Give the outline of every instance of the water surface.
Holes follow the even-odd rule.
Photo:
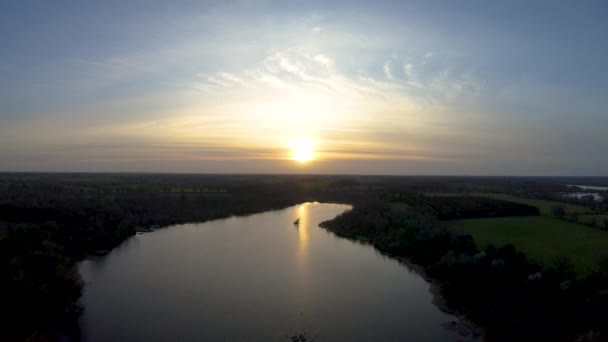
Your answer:
[[[595,201],[601,201],[603,200],[603,196],[598,193],[586,192],[575,192],[573,193],[562,193],[563,198],[564,197],[573,197],[579,199],[580,199],[587,196],[592,196]]]
[[[243,217],[234,217],[197,224],[180,225],[133,237],[104,257],[81,262],[80,269],[87,286],[82,300],[87,308],[81,320],[82,338],[87,341],[291,341],[292,335],[303,336],[309,341],[454,341],[457,334],[443,328],[443,324],[454,320],[453,316],[441,312],[433,305],[428,283],[405,266],[380,254],[371,247],[340,238],[317,225],[347,210],[348,206],[332,204],[306,203],[295,207]],[[299,228],[292,223],[298,216],[302,219]]]
[[[608,191],[608,187],[604,186],[598,186],[580,185],[568,185],[566,186],[572,187],[576,187],[580,188],[584,190],[588,190],[603,191]]]

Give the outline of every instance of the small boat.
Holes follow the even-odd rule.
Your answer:
[[[299,218],[294,221],[294,225],[299,225],[300,221],[300,218]]]

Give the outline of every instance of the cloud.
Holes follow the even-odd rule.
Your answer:
[[[316,54],[318,55],[314,56],[314,60],[326,66],[326,67],[330,67],[333,66],[333,61],[328,57],[322,54]]]
[[[395,78],[392,73],[390,67],[389,62],[386,62],[383,67],[384,72],[386,76],[389,80],[393,80]]]
[[[202,77],[197,84],[199,88],[222,100],[221,107],[205,104],[191,110],[191,120],[170,135],[189,141],[213,142],[212,136],[197,135],[197,132],[217,132],[216,143],[237,141],[240,146],[278,146],[291,135],[310,135],[322,142],[319,156],[323,159],[347,159],[351,158],[431,160],[447,158],[446,149],[440,150],[430,142],[420,143],[414,148],[403,148],[417,140],[422,141],[460,132],[458,127],[447,124],[443,127],[437,124],[448,110],[450,102],[475,95],[477,80],[473,71],[461,69],[435,68],[422,63],[424,56],[405,58],[391,55],[391,61],[379,65],[388,68],[389,77],[375,77],[366,70],[351,72],[343,68],[344,56],[334,55],[324,51],[291,48],[272,52],[250,68],[221,70]],[[224,118],[223,126],[213,127],[198,121],[196,112],[202,112],[206,118]],[[167,122],[173,122],[184,115],[173,113]],[[390,65],[403,65],[401,72],[393,72]],[[456,149],[450,152],[458,156],[463,152]],[[147,127],[130,131],[150,131]],[[452,113],[454,121],[463,119]],[[355,142],[363,144],[356,147]]]
[[[406,63],[404,66],[404,72],[408,79],[414,78],[413,77],[414,68],[413,64],[409,63]]]
[[[540,25],[534,13],[544,13],[542,8],[532,8],[525,17],[515,8],[479,6],[465,13],[427,4],[387,4],[380,6],[353,3],[346,7],[323,3],[309,3],[283,7],[269,3],[239,2],[160,8],[135,6],[124,11],[108,11],[113,25],[48,25],[55,20],[52,13],[23,29],[4,30],[10,36],[0,71],[4,77],[0,81],[0,164],[34,163],[47,149],[54,159],[70,165],[99,156],[128,168],[129,156],[148,158],[146,166],[180,156],[182,163],[221,156],[244,158],[250,155],[268,162],[287,135],[309,134],[320,141],[327,157],[332,156],[351,166],[345,161],[382,160],[386,170],[414,166],[401,158],[430,162],[429,169],[452,166],[451,170],[499,170],[524,159],[523,171],[540,155],[557,160],[551,167],[574,170],[573,161],[595,165],[597,170],[607,170],[602,153],[608,147],[601,137],[606,126],[605,28],[599,11],[589,6],[578,31],[567,30],[560,13],[579,13],[566,7],[548,16]],[[99,23],[101,14],[86,10],[63,20]],[[31,41],[32,33],[47,29],[49,38],[40,44],[14,44]],[[198,154],[186,147],[188,142],[200,147]],[[377,170],[376,162],[356,170]],[[71,27],[84,28],[74,36]],[[390,166],[389,159],[404,161]],[[513,17],[522,25],[513,28]],[[502,158],[491,155],[498,150]]]
[[[388,61],[383,64],[384,78],[376,78],[365,71],[352,73],[340,70],[340,59],[332,58],[325,53],[316,53],[299,49],[288,49],[268,55],[252,69],[224,71],[218,71],[208,78],[210,86],[219,85],[234,89],[245,87],[256,88],[261,91],[266,86],[297,92],[304,92],[312,89],[346,96],[344,100],[365,96],[378,96],[377,100],[396,97],[407,98],[409,102],[427,103],[429,98],[435,102],[455,99],[460,96],[476,96],[479,92],[481,84],[471,69],[462,70],[445,67],[437,68],[421,63],[427,57],[421,56],[418,60],[419,65],[415,67],[416,59],[405,61],[394,58],[396,63],[404,66],[401,74],[396,74],[391,67],[393,61]]]
[[[452,102],[467,98],[476,81],[475,72],[426,62],[423,55],[388,52],[369,58],[357,55],[346,47],[339,51],[314,45],[303,44],[284,48],[273,48],[246,63],[193,64],[181,72],[183,54],[165,60],[147,59],[138,54],[110,58],[102,62],[82,62],[89,67],[117,78],[105,80],[106,84],[122,85],[152,76],[155,85],[166,78],[175,88],[144,92],[139,98],[129,94],[130,104],[117,99],[87,108],[72,106],[69,110],[87,119],[65,122],[55,135],[42,135],[38,141],[17,138],[11,141],[13,146],[21,146],[21,151],[48,150],[51,155],[77,159],[89,152],[103,160],[127,163],[130,153],[141,159],[163,161],[180,159],[184,162],[206,158],[210,160],[231,159],[280,160],[289,154],[284,151],[285,141],[291,136],[311,136],[321,142],[319,156],[323,160],[377,159],[382,160],[434,160],[446,158],[446,154],[431,143],[415,142],[443,135],[447,129],[439,128],[436,123]],[[346,44],[354,44],[357,50],[363,38],[359,37]],[[113,123],[108,117],[120,117],[122,113],[128,114]],[[188,143],[198,147],[190,150]],[[50,131],[39,127],[36,131]]]

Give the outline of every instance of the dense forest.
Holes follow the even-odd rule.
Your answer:
[[[391,202],[396,203],[404,203],[415,208],[426,210],[441,220],[491,217],[518,216],[530,216],[539,215],[538,208],[528,205],[489,198],[473,196],[429,196],[413,194],[403,194],[397,193],[393,195]]]
[[[205,221],[235,215],[243,215],[290,206],[307,201],[341,202],[354,205],[354,210],[325,225],[340,236],[368,240],[383,252],[405,257],[423,266],[427,273],[442,284],[443,293],[449,303],[493,331],[518,331],[534,322],[540,335],[544,323],[557,323],[568,337],[578,331],[593,331],[600,324],[606,324],[605,296],[589,297],[607,287],[608,262],[598,268],[598,272],[584,281],[568,282],[574,279],[566,262],[546,270],[530,263],[510,246],[480,251],[469,236],[450,233],[443,229],[439,219],[515,215],[538,215],[538,209],[525,205],[470,196],[464,198],[428,197],[423,192],[503,192],[530,198],[555,198],[555,192],[570,191],[563,184],[578,183],[578,179],[552,179],[489,177],[397,177],[379,176],[229,175],[99,174],[0,174],[0,250],[4,261],[0,270],[4,280],[2,295],[2,340],[51,340],[60,338],[61,327],[73,321],[83,309],[77,302],[84,288],[75,264],[89,255],[103,255],[135,233],[178,223]],[[585,185],[602,179],[585,179]]]

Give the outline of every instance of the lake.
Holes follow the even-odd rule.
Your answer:
[[[608,191],[608,187],[600,186],[578,185],[566,185],[569,187],[577,187],[583,190],[585,190],[585,192],[563,193],[564,198],[565,197],[574,197],[579,199],[586,196],[591,196],[593,197],[595,201],[601,201],[605,198],[604,197],[598,193],[592,192],[587,191],[587,190],[596,191]]]
[[[587,196],[592,196],[595,201],[601,201],[603,200],[603,196],[598,193],[586,192],[571,192],[569,193],[562,193],[563,198],[564,197],[572,197],[580,199]]]
[[[373,247],[338,237],[317,225],[348,210],[349,206],[334,204],[305,203],[290,208],[242,217],[233,217],[202,223],[179,225],[136,236],[126,241],[106,256],[81,262],[80,271],[86,284],[83,300],[86,310],[80,321],[81,338],[86,341],[295,341],[453,341],[460,338],[456,332],[444,328],[444,324],[458,319],[434,307],[427,282],[404,265],[377,252]],[[299,227],[292,224],[298,216],[301,220]]]
[[[566,186],[572,187],[576,187],[580,188],[584,190],[588,190],[603,191],[608,191],[608,187],[604,186],[598,186],[580,185],[568,185]]]

